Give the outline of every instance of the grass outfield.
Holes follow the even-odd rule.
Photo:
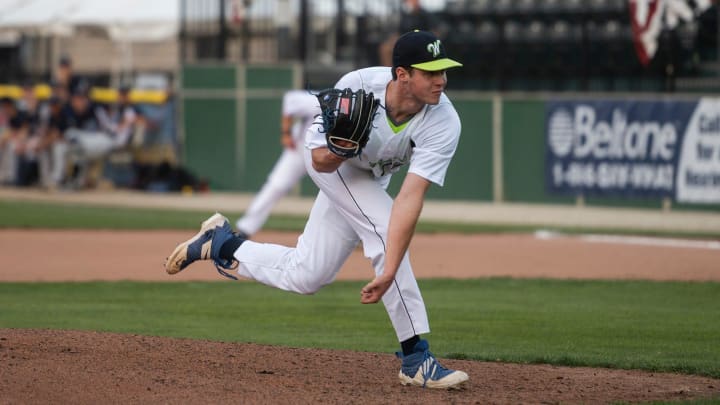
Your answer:
[[[720,283],[608,281],[519,280],[500,278],[475,280],[420,280],[434,332],[430,336],[433,351],[439,356],[468,359],[579,366],[593,366],[687,373],[720,378],[720,299]],[[40,328],[93,330],[293,346],[330,348],[391,353],[398,349],[390,323],[382,305],[359,305],[358,297],[362,282],[336,282],[311,297],[295,295],[250,282],[192,282],[182,283],[95,282],[91,283],[0,283],[0,328]]]

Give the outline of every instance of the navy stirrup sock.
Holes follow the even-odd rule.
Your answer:
[[[414,348],[415,346],[419,341],[419,337],[420,336],[416,335],[411,338],[402,342],[401,343],[402,351],[404,356],[406,356],[410,355],[414,352]]]
[[[245,240],[245,239],[234,235],[229,239],[221,246],[219,255],[222,259],[231,261],[235,261],[234,253]]]

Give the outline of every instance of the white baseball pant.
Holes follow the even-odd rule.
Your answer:
[[[305,150],[306,169],[320,189],[304,230],[295,248],[245,241],[233,255],[240,262],[238,273],[242,276],[281,289],[302,294],[311,294],[333,281],[343,264],[361,240],[363,245],[364,255],[370,259],[376,274],[381,274],[384,268],[385,250],[389,220],[393,201],[386,191],[383,183],[369,172],[345,163],[334,173],[319,173],[312,169],[310,151]],[[399,267],[393,284],[383,297],[383,301],[399,341],[429,332],[429,324],[424,303],[410,264],[407,252]]]

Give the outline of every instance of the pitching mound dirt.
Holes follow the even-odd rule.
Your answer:
[[[635,371],[508,364],[452,360],[443,361],[447,366],[467,371],[471,378],[461,390],[433,390],[401,386],[396,379],[400,361],[390,354],[287,348],[250,344],[228,343],[91,332],[0,329],[0,404],[58,403],[87,404],[110,403],[263,403],[302,404],[329,403],[356,404],[443,403],[598,403],[706,398],[720,395],[720,380],[701,377]]]

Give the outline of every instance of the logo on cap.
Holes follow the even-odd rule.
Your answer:
[[[397,39],[393,51],[393,67],[411,67],[422,70],[429,71],[436,71],[445,70],[449,68],[462,66],[462,64],[446,57],[444,47],[440,39],[435,36],[432,32],[424,31],[413,31],[404,34]]]
[[[441,41],[439,39],[435,41],[428,44],[427,47],[428,52],[432,53],[433,57],[434,58],[435,58],[440,54],[441,48],[440,50],[441,45]]]

